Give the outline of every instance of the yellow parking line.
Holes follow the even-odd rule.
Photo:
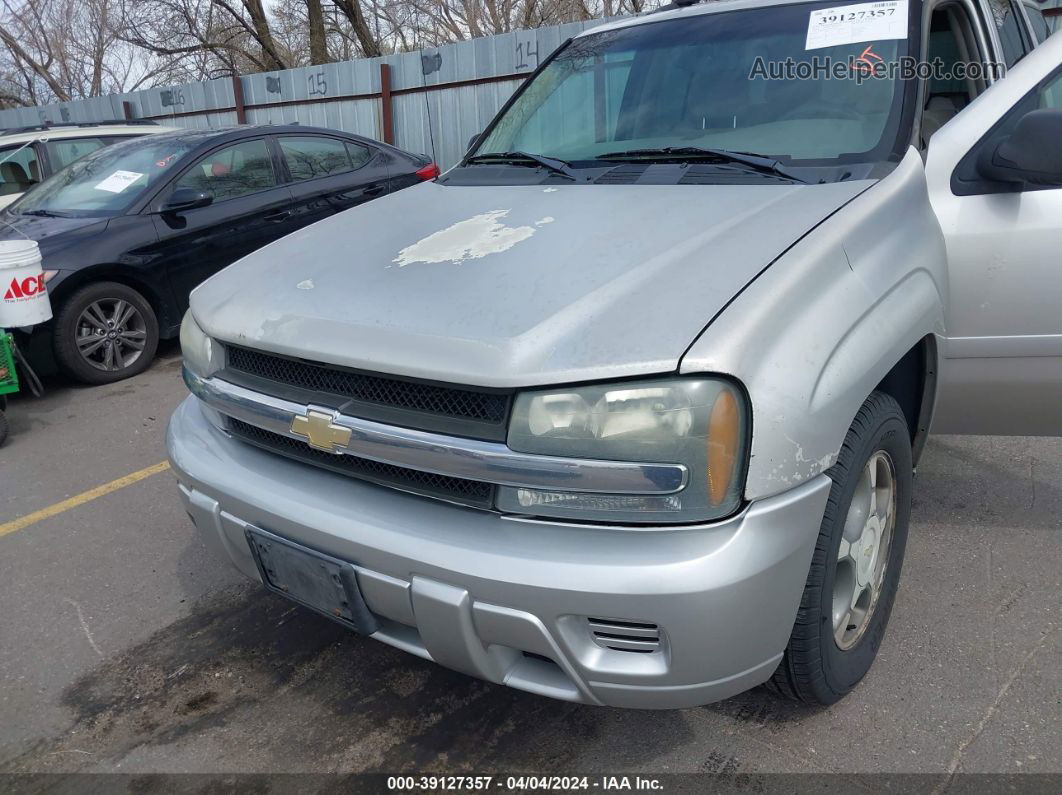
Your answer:
[[[57,515],[135,483],[153,475],[169,469],[169,461],[164,461],[119,478],[34,512],[0,525],[0,537],[4,536],[46,519]]]

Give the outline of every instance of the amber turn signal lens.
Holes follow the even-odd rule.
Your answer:
[[[739,409],[737,399],[731,390],[723,388],[713,406],[709,421],[707,460],[708,495],[712,505],[717,506],[723,503],[726,498],[733,479],[739,440]]]

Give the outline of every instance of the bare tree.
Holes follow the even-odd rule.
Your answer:
[[[311,64],[321,64],[329,62],[326,32],[324,14],[321,0],[306,0],[309,59]]]
[[[461,40],[570,21],[640,12],[664,0],[268,0],[91,0],[0,0],[0,105],[41,104],[134,89],[142,86],[180,83],[429,48]]]

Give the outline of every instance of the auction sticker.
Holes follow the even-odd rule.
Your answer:
[[[871,41],[906,39],[908,32],[908,0],[882,0],[884,1],[841,6],[813,11],[810,15],[806,41],[806,50]]]
[[[118,170],[94,186],[95,189],[115,193],[121,193],[132,184],[145,175],[141,173],[122,170]]]

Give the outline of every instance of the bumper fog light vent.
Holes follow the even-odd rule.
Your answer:
[[[589,617],[587,621],[594,641],[598,646],[617,651],[640,653],[653,653],[661,648],[660,630],[657,624]]]

